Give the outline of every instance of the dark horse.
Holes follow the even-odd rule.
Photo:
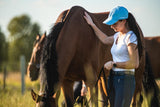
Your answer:
[[[33,49],[32,54],[30,59],[30,63],[29,61],[27,69],[27,74],[30,78],[31,81],[34,81],[38,79],[39,75],[40,65],[40,61],[41,57],[40,57],[42,52],[43,44],[44,46],[44,41],[45,41],[47,37],[46,38],[46,33],[45,33],[41,36],[38,34],[36,37],[36,39],[33,44]]]
[[[92,96],[93,94],[94,88],[97,78],[99,72],[100,72],[101,68],[106,61],[112,60],[111,56],[110,51],[111,46],[107,46],[101,43],[97,37],[94,33],[91,27],[88,25],[83,17],[84,11],[87,11],[81,7],[75,6],[70,9],[65,11],[61,13],[47,38],[44,42],[44,44],[40,64],[40,76],[41,80],[40,85],[40,95],[35,94],[32,90],[33,97],[40,106],[44,106],[49,107],[56,106],[53,96],[60,87],[62,86],[66,102],[68,107],[72,107],[74,103],[73,96],[73,85],[74,81],[84,80],[91,90]],[[108,16],[109,12],[105,12],[101,13],[92,14],[94,13],[89,13],[95,23],[102,31],[108,35],[113,35],[115,32],[108,26],[102,23]],[[137,68],[135,73],[136,81],[136,87],[134,96],[133,100],[133,104],[137,103],[136,102],[136,95],[141,91],[142,87],[142,79],[144,68],[144,58],[145,54],[143,51],[143,55],[140,61],[140,65],[138,69]],[[97,96],[91,98],[93,101],[97,102]],[[143,44],[143,35],[141,31],[141,39]],[[31,62],[30,66],[31,65],[36,65]]]
[[[145,37],[145,49],[148,54],[149,60],[150,58],[150,63],[152,68],[153,74],[155,78],[160,78],[160,60],[158,58],[160,54],[160,36],[155,36],[157,37]]]
[[[146,60],[144,76],[143,81],[144,90],[146,94],[146,96],[152,95],[151,97],[151,101],[149,106],[154,107],[158,107],[160,106],[159,95],[159,89],[157,85],[155,80],[156,78],[160,78],[160,60],[158,58],[160,54],[160,49],[159,51],[160,45],[160,37],[156,36],[158,37],[145,37],[145,44],[146,56]]]

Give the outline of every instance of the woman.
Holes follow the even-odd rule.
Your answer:
[[[85,12],[84,18],[85,18],[87,23],[92,27],[96,35],[102,43],[106,44],[107,45],[112,44],[111,52],[113,60],[114,61],[109,61],[104,64],[104,68],[111,71],[110,74],[108,82],[108,91],[110,102],[111,107],[129,107],[131,102],[132,98],[135,88],[135,80],[134,73],[136,68],[138,68],[139,64],[139,59],[141,58],[142,54],[142,45],[140,37],[140,33],[136,23],[135,19],[132,14],[128,12],[128,11],[125,7],[121,6],[116,6],[118,7],[113,8],[108,17],[104,22],[105,24],[110,25],[111,25],[112,30],[113,28],[116,33],[112,36],[108,36],[101,31],[94,23],[89,15]]]

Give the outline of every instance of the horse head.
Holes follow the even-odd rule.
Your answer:
[[[32,81],[34,81],[38,79],[39,74],[40,64],[41,54],[44,42],[46,38],[46,33],[45,33],[41,36],[39,35],[38,34],[34,43],[33,49],[30,61],[28,64],[27,73],[31,80]]]
[[[39,95],[37,94],[32,90],[31,91],[32,98],[36,103],[36,107],[56,107],[55,102],[55,98],[51,96],[49,97],[48,97],[44,94]]]

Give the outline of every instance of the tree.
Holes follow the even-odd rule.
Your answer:
[[[2,70],[3,66],[2,66],[5,61],[6,61],[7,57],[7,45],[4,33],[1,31],[1,27],[0,29],[0,72]]]
[[[17,16],[12,19],[9,23],[8,25],[8,29],[10,33],[9,38],[10,42],[9,40],[9,60],[12,68],[16,70],[19,66],[18,64],[20,55],[24,55],[26,58],[27,62],[29,61],[30,57],[32,51],[33,43],[36,37],[36,35],[40,33],[40,26],[36,23],[32,23],[29,16],[27,15],[20,15],[22,16]]]

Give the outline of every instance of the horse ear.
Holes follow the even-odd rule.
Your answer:
[[[42,36],[40,42],[43,42],[45,40],[46,36],[46,31]]]
[[[36,104],[37,103],[42,99],[41,96],[40,96],[33,91],[33,88],[31,91],[32,98],[35,102],[36,100]]]
[[[41,38],[39,34],[37,34],[36,39],[37,40],[39,40]]]

